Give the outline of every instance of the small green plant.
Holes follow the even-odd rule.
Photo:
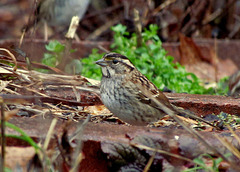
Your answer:
[[[233,127],[238,127],[240,124],[240,118],[238,116],[222,112],[220,112],[219,115],[216,116],[226,125],[229,125]]]
[[[63,45],[58,41],[54,40],[55,41],[50,41],[48,45],[45,46],[46,50],[50,51],[48,52],[50,53],[44,53],[44,56],[42,60],[42,63],[48,66],[52,67],[56,67],[57,63],[58,64],[62,57],[62,53],[64,52],[65,46]]]
[[[20,134],[21,135],[9,134],[5,134],[6,137],[10,137],[26,141],[26,142],[34,148],[36,153],[39,151],[43,151],[42,150],[38,145],[38,144],[33,141],[31,137],[30,137],[22,130],[18,127],[13,124],[12,124],[8,122],[4,122],[6,127],[10,128],[14,130]],[[12,170],[6,167],[4,167],[4,172],[12,172]],[[2,137],[1,133],[0,136],[1,137]],[[1,121],[0,124],[1,126]]]
[[[131,35],[126,31],[126,27],[120,24],[111,28],[114,32],[114,40],[111,46],[113,51],[124,55],[128,57],[137,68],[145,75],[157,86],[162,90],[165,86],[168,88],[177,92],[185,92],[193,94],[213,94],[215,93],[213,89],[208,89],[204,88],[200,80],[192,73],[186,72],[185,68],[178,63],[173,63],[174,57],[168,56],[166,51],[162,47],[162,43],[160,39],[157,34],[158,27],[154,25],[150,25],[148,30],[146,28],[142,34],[142,45],[139,47],[137,47],[137,38],[135,33]],[[93,78],[97,79],[101,79],[101,75],[100,68],[96,65],[92,63],[98,59],[102,58],[103,54],[99,54],[95,48],[89,57],[82,60],[84,66],[83,68],[82,75]]]
[[[83,75],[87,77],[88,77],[100,80],[101,78],[101,71],[99,66],[93,63],[103,57],[104,53],[100,54],[98,53],[98,49],[93,49],[91,54],[90,54],[88,58],[85,58],[81,59],[83,65],[82,74]]]
[[[44,56],[42,60],[42,64],[44,64],[51,67],[56,67],[61,61],[63,57],[65,49],[66,48],[64,44],[62,44],[58,41],[54,40],[55,41],[50,41],[48,45],[45,46],[45,47],[48,52],[49,53],[44,53]],[[65,64],[65,72],[71,74],[80,74],[82,69],[82,65],[80,60],[76,59],[72,59],[68,64]],[[49,71],[47,70],[41,69],[40,71],[45,73]],[[70,50],[70,53],[74,52],[76,50]]]
[[[212,88],[214,87],[210,87],[208,90],[208,94],[223,95],[227,95],[227,94],[229,90],[228,83],[229,77],[225,77],[221,79],[215,84],[217,84],[216,87]]]
[[[7,134],[6,137],[10,137],[20,139],[25,141],[31,145],[31,146],[35,148],[35,151],[41,150],[41,148],[37,145],[38,144],[34,142],[31,137],[30,137],[22,130],[18,127],[13,124],[6,122],[5,121],[5,126],[11,128],[20,134],[20,135],[11,134]]]
[[[4,170],[4,172],[11,172],[13,171],[9,168],[5,167]]]
[[[50,160],[48,156],[46,156],[46,152],[45,148],[40,146],[28,135],[20,128],[13,124],[8,122],[4,122],[6,127],[10,128],[19,133],[19,135],[15,134],[5,134],[6,137],[10,137],[22,140],[26,142],[35,149],[35,154],[39,157],[41,162],[44,164],[44,168],[52,168],[52,165]],[[8,168],[4,168],[4,171],[12,171],[12,170]],[[1,126],[1,121],[0,124]],[[1,133],[0,136],[1,138]]]
[[[198,166],[184,170],[184,172],[194,172],[198,170],[201,170],[213,172],[219,172],[219,171],[218,167],[221,162],[223,161],[222,158],[213,158],[211,155],[207,154],[203,154],[193,160],[194,163],[198,164]],[[206,160],[207,159],[211,159],[212,161],[212,166],[208,166],[204,160],[204,159]]]

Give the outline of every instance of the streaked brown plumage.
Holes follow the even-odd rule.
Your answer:
[[[96,62],[102,69],[102,77],[100,89],[101,99],[104,104],[114,115],[118,117],[122,120],[130,124],[135,125],[145,125],[151,122],[157,121],[162,118],[166,115],[165,111],[160,107],[164,106],[178,114],[185,112],[183,110],[179,109],[170,103],[167,97],[133,65],[128,58],[120,54],[114,53],[107,53],[104,57]],[[157,98],[158,105],[152,101],[151,97]],[[194,115],[193,118],[198,119],[209,124],[208,122]],[[185,115],[191,116],[191,114],[187,114]]]

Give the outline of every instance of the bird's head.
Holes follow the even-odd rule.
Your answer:
[[[113,75],[122,74],[126,74],[134,70],[135,68],[133,64],[131,62],[126,56],[116,53],[108,53],[104,55],[103,58],[97,61],[96,60],[96,64],[100,65],[102,69],[102,73],[104,77],[112,77]]]

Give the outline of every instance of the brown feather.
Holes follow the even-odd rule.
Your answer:
[[[150,100],[148,95],[153,95],[163,106],[167,106],[169,109],[174,110],[174,109],[167,98],[152,82],[147,79],[147,77],[142,74],[141,74],[136,68],[134,72],[133,70],[132,79],[133,77],[132,83],[133,81],[139,91],[138,95],[140,101],[146,103],[155,108],[160,110],[162,109],[152,101]],[[143,82],[139,82],[140,79]],[[147,100],[149,101],[146,101]]]

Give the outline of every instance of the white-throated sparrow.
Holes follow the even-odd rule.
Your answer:
[[[203,119],[192,114],[188,113],[181,109],[171,104],[166,96],[133,65],[127,57],[120,54],[114,53],[108,53],[104,55],[104,57],[95,63],[100,65],[102,70],[102,77],[100,89],[101,98],[103,103],[114,115],[118,117],[122,120],[130,124],[135,125],[145,125],[151,122],[157,121],[162,118],[166,115],[164,108],[167,108],[179,114],[183,113],[192,118],[197,119],[211,125],[213,125]],[[150,99],[152,97],[156,98],[161,105],[160,107]]]

